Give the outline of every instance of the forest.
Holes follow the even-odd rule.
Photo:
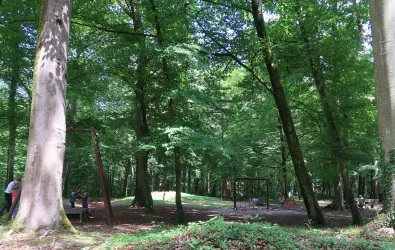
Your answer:
[[[228,201],[230,211],[235,206],[250,206],[253,198],[261,198],[265,209],[282,210],[278,197],[283,194],[288,206],[292,199],[303,212],[297,228],[334,227],[332,218],[325,210],[325,206],[347,218],[340,227],[356,226],[367,229],[371,224],[387,229],[392,227],[392,210],[395,205],[394,179],[395,115],[393,107],[395,79],[395,28],[395,2],[388,0],[101,0],[0,0],[0,183],[4,188],[16,178],[22,178],[18,212],[14,220],[8,222],[1,218],[0,232],[25,232],[31,230],[44,237],[55,229],[65,232],[89,231],[90,219],[82,227],[68,212],[70,193],[76,188],[89,193],[93,216],[103,214],[103,225],[110,227],[110,214],[116,218],[120,206],[125,214],[133,210],[132,225],[140,215],[152,216],[168,208],[171,228],[184,225],[194,228],[188,198]],[[264,240],[246,241],[236,249],[252,249],[254,244],[259,248],[292,249],[297,246],[276,245]],[[232,243],[202,243],[202,238],[192,238],[180,249],[208,246],[223,249],[231,248]],[[282,223],[263,219],[250,219],[252,234],[263,234],[264,222]],[[220,216],[208,221],[206,226],[226,229],[229,218]],[[355,201],[358,196],[375,200],[376,209],[369,209]],[[149,216],[154,230],[171,230]],[[355,249],[366,249],[372,238],[360,236],[367,242],[355,244]],[[285,228],[267,226],[282,236],[290,232]],[[390,249],[395,246],[374,245],[369,247]],[[170,198],[172,205],[161,207],[158,202],[166,203]],[[350,249],[350,244],[337,248],[334,242],[333,249]],[[172,243],[163,243],[162,249],[172,248]],[[38,244],[29,242],[16,247]],[[140,249],[153,249],[143,244]],[[113,219],[113,224],[123,220]],[[129,242],[124,245],[134,248]]]

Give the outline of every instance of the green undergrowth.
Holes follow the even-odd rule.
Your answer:
[[[241,223],[237,222],[231,223],[225,222],[222,217],[216,217],[206,222],[189,223],[187,226],[182,226],[170,228],[165,228],[160,226],[151,231],[140,231],[135,234],[122,234],[111,237],[107,242],[107,247],[114,248],[119,248],[130,247],[133,249],[249,249],[253,248],[262,249],[395,249],[395,243],[389,239],[365,239],[360,233],[353,233],[349,234],[334,230],[324,229],[286,228],[266,223],[253,223],[249,222]]]
[[[208,208],[231,208],[232,206],[221,201],[218,197],[214,197],[200,196],[184,193],[181,194],[182,200],[182,205],[191,205],[203,207]],[[175,204],[175,192],[166,192],[165,196],[165,200],[163,200],[163,192],[152,192],[152,196],[154,204],[155,205],[171,204]],[[133,197],[127,197],[127,198],[115,200],[113,204],[129,205],[133,202]]]

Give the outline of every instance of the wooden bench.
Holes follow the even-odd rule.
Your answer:
[[[358,206],[358,207],[363,208],[363,207],[365,203],[364,201],[366,200],[362,198],[356,198],[354,199],[356,203]]]
[[[365,198],[364,203],[365,208],[368,208],[368,206],[371,206],[371,208],[374,208],[374,206],[376,203],[377,205],[379,200],[377,199],[366,199]]]
[[[84,220],[88,217],[89,209],[87,208],[65,208],[65,211],[66,215],[72,215],[79,214],[80,216],[80,223],[82,224]]]

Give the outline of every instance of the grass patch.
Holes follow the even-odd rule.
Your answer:
[[[206,222],[190,223],[185,227],[176,227],[165,230],[159,229],[155,231],[141,231],[136,234],[130,235],[119,235],[111,237],[107,242],[106,247],[123,247],[127,246],[136,249],[218,249],[249,249],[253,248],[262,249],[395,249],[395,244],[390,239],[370,240],[365,239],[359,234],[341,234],[337,231],[327,229],[323,230],[313,229],[309,230],[303,229],[289,229],[267,223],[226,223],[222,217],[216,217]]]
[[[215,197],[199,196],[185,193],[181,193],[182,201],[182,205],[191,205],[198,206],[206,208],[232,208],[232,205],[228,205],[223,202],[219,198]],[[175,192],[165,192],[165,202],[163,202],[163,192],[151,192],[154,204],[155,205],[171,204],[175,204]],[[113,203],[123,205],[130,205],[132,202],[134,197],[126,197],[128,198],[114,200]]]

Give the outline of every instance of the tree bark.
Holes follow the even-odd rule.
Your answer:
[[[272,45],[266,29],[263,13],[261,0],[252,0],[252,12],[257,33],[261,43],[263,54],[270,79],[272,88],[272,93],[274,97],[279,113],[283,127],[284,135],[285,135],[295,171],[296,176],[301,189],[302,196],[304,201],[309,218],[313,220],[315,224],[326,224],[324,217],[319,205],[312,187],[312,184],[305,165],[296,131],[291,113],[281,81],[280,72],[272,51]]]
[[[298,138],[296,132],[295,127],[283,86],[281,81],[280,72],[272,51],[272,46],[263,16],[263,8],[261,0],[252,0],[252,13],[254,17],[254,21],[257,34],[260,39],[264,58],[269,75],[272,88],[272,92],[277,106],[283,127],[284,134],[287,141],[289,151],[291,156],[295,171],[309,218],[313,220],[315,224],[326,224],[324,216],[318,204],[304,161]]]
[[[34,68],[33,96],[25,173],[19,211],[15,222],[26,229],[36,230],[40,229],[49,230],[59,228],[60,224],[62,204],[62,177],[66,136],[66,118],[65,114],[66,100],[66,86],[67,58],[69,39],[69,32],[71,12],[71,0],[42,0],[42,4]],[[45,216],[42,215],[45,210]]]
[[[383,168],[384,175],[389,177],[389,183],[384,183],[383,187],[386,188],[387,197],[384,201],[384,208],[394,208],[395,204],[395,181],[393,171],[390,164],[390,151],[395,148],[395,29],[393,29],[395,22],[395,1],[389,0],[369,0],[370,13],[373,41],[373,46],[374,66],[376,90],[376,99],[378,114],[379,132],[383,154],[384,161]]]

